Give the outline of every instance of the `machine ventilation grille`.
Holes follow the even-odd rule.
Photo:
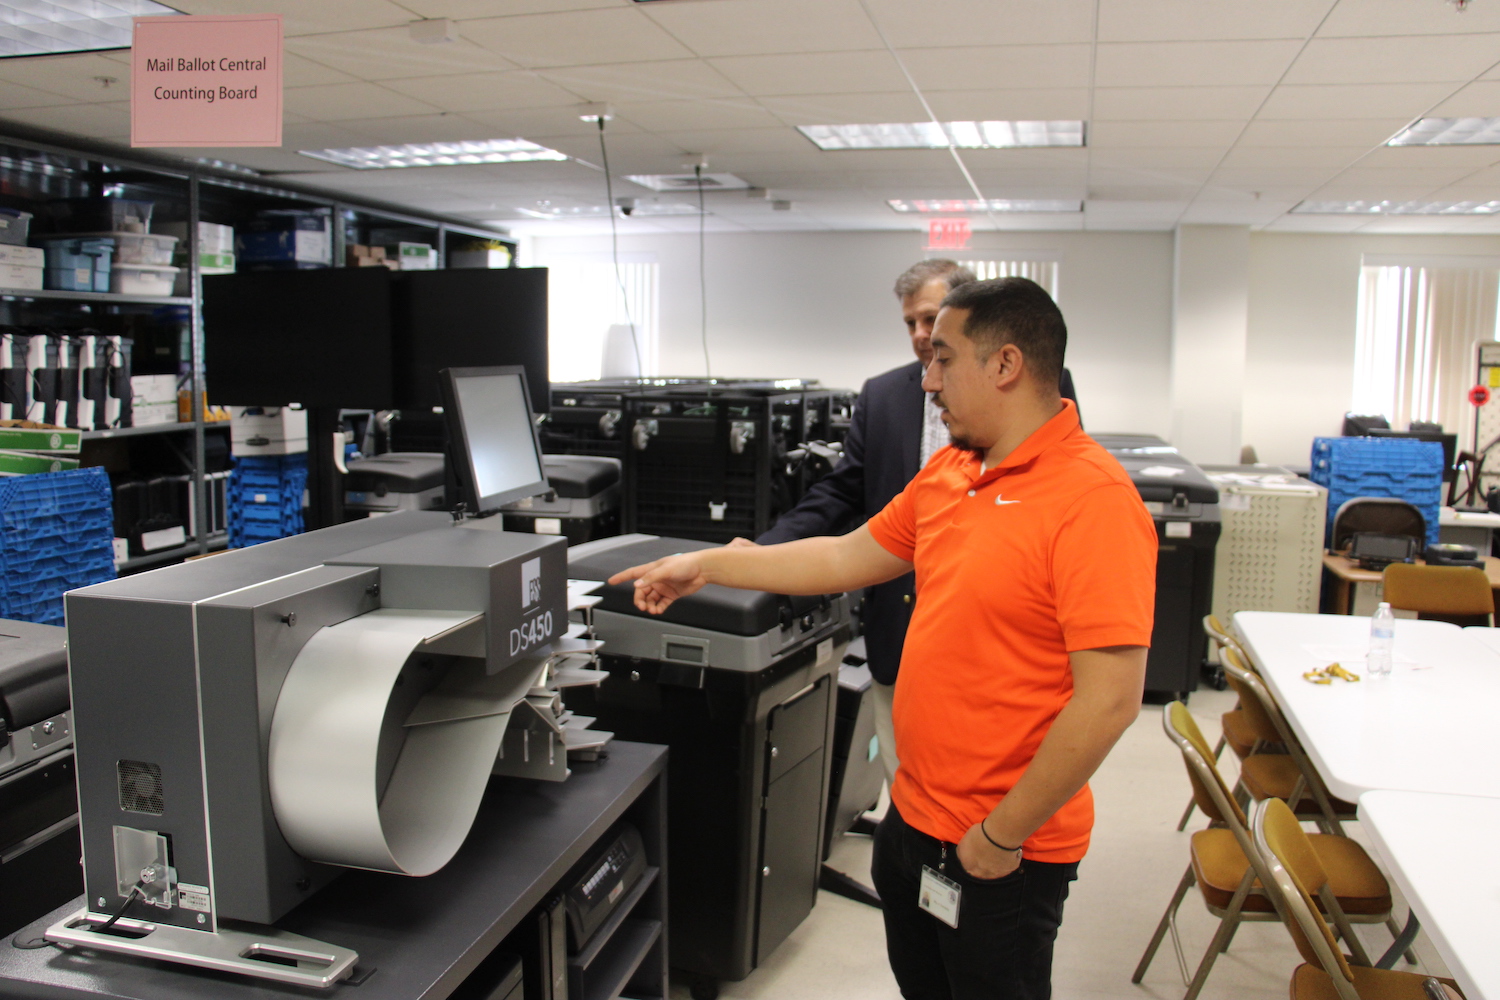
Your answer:
[[[121,810],[160,816],[164,811],[162,773],[160,765],[141,761],[119,760],[117,764],[118,787]]]

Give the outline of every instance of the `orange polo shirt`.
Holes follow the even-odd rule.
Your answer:
[[[891,796],[909,826],[953,844],[995,807],[1029,765],[1053,721],[1073,694],[1069,652],[1111,646],[1149,646],[1153,621],[1157,532],[1136,490],[1119,463],[1081,430],[1074,404],[1064,399],[1064,408],[991,471],[983,471],[981,458],[950,446],[937,453],[900,494],[868,524],[881,546],[916,566],[917,600],[898,674],[893,711],[900,764]],[[1073,862],[1085,856],[1093,820],[1093,796],[1086,785],[1024,843],[1025,856],[1043,862]]]

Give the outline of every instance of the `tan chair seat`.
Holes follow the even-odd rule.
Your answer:
[[[1246,788],[1257,802],[1271,797],[1289,800],[1300,776],[1296,761],[1288,754],[1254,754],[1241,761],[1241,777]],[[1338,817],[1355,817],[1357,808],[1354,804],[1330,796],[1330,803]],[[1311,796],[1305,794],[1303,800],[1297,804],[1297,813],[1302,816],[1310,807],[1316,812]]]
[[[1385,915],[1391,911],[1392,901],[1387,881],[1360,845],[1344,837],[1310,833],[1309,838],[1329,878],[1329,883],[1345,913],[1351,915]],[[1230,830],[1223,828],[1211,828],[1194,833],[1191,842],[1191,856],[1194,873],[1206,902],[1216,909],[1227,909],[1249,863]],[[1269,913],[1275,910],[1270,900],[1258,892],[1245,898],[1244,911],[1252,913]],[[1321,900],[1315,900],[1321,911]]]
[[[1242,760],[1249,756],[1256,743],[1256,737],[1242,710],[1236,709],[1221,715],[1222,732],[1228,746],[1237,757]]]
[[[1427,1000],[1423,985],[1427,976],[1415,973],[1358,966],[1352,966],[1355,988],[1361,1000]],[[1303,964],[1296,969],[1292,979],[1290,992],[1292,1000],[1340,1000],[1335,985],[1327,973],[1311,964]],[[1440,979],[1443,983],[1457,990],[1457,985],[1452,979]]]

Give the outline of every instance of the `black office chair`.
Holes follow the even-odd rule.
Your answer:
[[[1376,497],[1356,497],[1341,505],[1334,517],[1330,549],[1341,552],[1349,546],[1353,534],[1357,532],[1372,532],[1394,535],[1408,535],[1416,540],[1418,552],[1426,546],[1426,523],[1423,514],[1412,504],[1401,499]]]

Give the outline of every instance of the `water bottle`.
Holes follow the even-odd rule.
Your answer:
[[[1371,619],[1369,650],[1366,661],[1366,674],[1372,678],[1388,676],[1392,670],[1394,637],[1394,615],[1389,604],[1382,601]]]

